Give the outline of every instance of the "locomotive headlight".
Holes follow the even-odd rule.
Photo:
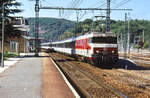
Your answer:
[[[115,53],[115,51],[112,51],[112,53]]]
[[[101,52],[97,50],[96,53],[100,53]]]

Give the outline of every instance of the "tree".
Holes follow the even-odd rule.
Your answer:
[[[83,23],[86,24],[92,24],[93,20],[91,19],[86,19],[86,21],[85,19]]]
[[[14,16],[13,18],[12,15],[14,15],[14,14],[22,12],[23,11],[17,8],[22,5],[18,2],[14,3],[10,3],[13,1],[16,1],[14,0],[0,0],[0,14],[1,18],[0,16],[1,19],[0,20],[2,20],[2,6],[5,2],[4,10],[5,24],[5,38],[7,39],[9,37],[13,37],[22,35],[22,33],[19,29],[18,31],[18,28],[14,27],[13,26],[12,22],[10,22],[16,20]],[[0,26],[1,28],[2,26],[2,21],[0,21]],[[1,31],[2,31],[0,27],[0,36],[1,38]]]

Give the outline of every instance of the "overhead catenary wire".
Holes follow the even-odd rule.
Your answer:
[[[41,0],[47,4],[52,5],[51,3],[45,0]]]
[[[59,9],[59,14],[60,16],[64,16],[64,18],[68,18],[67,19],[75,12],[71,10],[84,10],[84,8],[81,8],[81,9],[77,7],[84,1],[82,0],[72,0],[70,5],[68,6],[71,6],[66,8],[62,7],[46,7],[48,8],[44,7],[46,8],[43,7],[42,9]],[[83,11],[79,11],[79,13],[83,13],[82,12],[84,13],[82,14],[78,15],[82,17],[79,17],[80,20],[83,16],[84,18],[84,15],[91,13],[93,13],[92,9],[88,11],[84,11],[84,12]],[[97,7],[97,8],[101,7],[105,5],[108,5],[106,4],[105,4],[104,0],[103,0],[100,2],[104,3]],[[114,4],[116,0],[110,0],[110,4],[111,3],[113,2]],[[122,1],[118,4],[122,4],[123,1]],[[64,13],[65,10],[70,10],[68,11]],[[129,0],[126,0],[127,3]],[[111,10],[113,10],[112,8]]]
[[[72,0],[69,6],[67,7],[74,8],[78,8],[83,1],[84,0]],[[65,14],[63,16],[63,18],[68,18],[75,12],[73,11],[69,11],[65,12]]]
[[[105,0],[99,0],[97,3],[93,4],[90,6],[89,7],[97,6],[98,5],[105,2]]]
[[[102,7],[107,5],[107,2],[105,2],[106,0],[102,3],[104,4],[102,4],[96,8],[102,8]],[[110,0],[110,3],[115,3],[116,0]]]
[[[86,14],[94,13],[93,12],[93,11],[84,11],[79,18],[80,21]],[[101,0],[96,3],[91,5],[90,7],[96,6],[97,4],[105,2],[105,0]],[[97,6],[96,8],[98,8]]]
[[[107,5],[107,2],[105,2],[106,0],[101,0],[101,1],[99,1],[98,3],[102,3],[101,5],[95,8],[102,8],[102,7]],[[89,11],[82,14],[82,16],[80,17],[80,19],[85,16],[87,14],[93,13],[92,11]],[[114,0],[111,0],[111,2]],[[101,11],[102,12],[102,11]],[[102,14],[102,13],[101,14]]]
[[[77,6],[80,1],[81,0],[72,0],[70,8],[74,8],[77,7]],[[70,17],[70,15],[74,12],[72,11],[68,11],[67,15],[66,13],[65,15],[66,19],[68,17]]]
[[[122,1],[115,5],[113,8],[118,8],[124,5],[130,1],[132,0],[122,0]]]
[[[129,2],[130,1],[132,0],[123,0],[117,4],[115,3],[117,2],[116,1],[118,0],[111,0],[110,3],[111,3],[116,4],[115,6],[112,8],[118,8],[123,5]],[[102,4],[96,8],[103,8],[101,7],[108,5],[106,4],[108,3],[103,0],[103,2],[101,1]],[[83,13],[82,17],[85,17],[83,16],[92,12],[85,12],[87,13]]]

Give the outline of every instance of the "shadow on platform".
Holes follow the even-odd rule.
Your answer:
[[[20,56],[20,58],[33,58],[33,57],[38,58],[42,58],[51,57],[49,56],[34,56],[28,55],[30,56],[27,55],[25,56]]]

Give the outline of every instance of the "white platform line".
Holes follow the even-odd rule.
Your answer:
[[[67,85],[68,85],[72,92],[75,96],[76,98],[80,98],[80,96],[79,95],[69,82],[65,76],[59,68],[52,58],[50,58],[54,64],[55,66],[61,74]]]

